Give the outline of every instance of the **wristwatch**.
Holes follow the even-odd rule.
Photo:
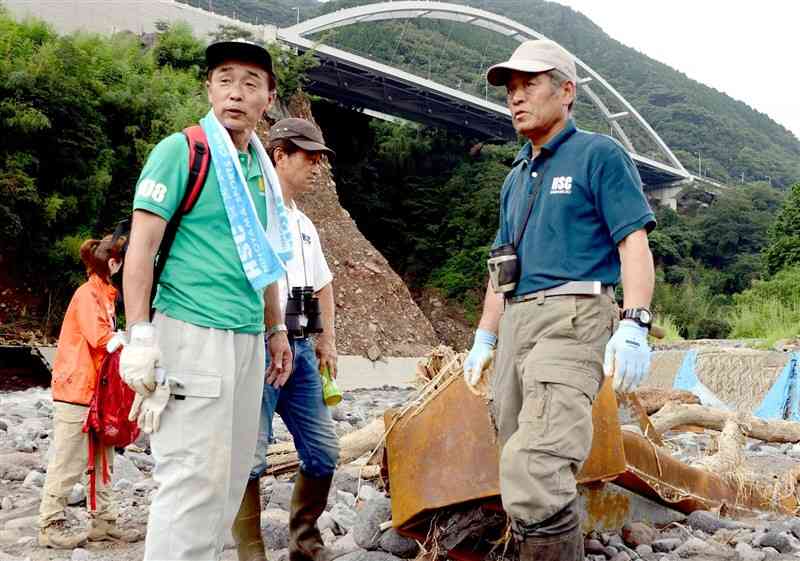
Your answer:
[[[621,319],[626,320],[624,319],[632,320],[642,327],[650,329],[652,322],[652,313],[646,308],[634,308],[622,310]]]
[[[267,330],[265,337],[267,340],[272,336],[280,332],[288,333],[288,329],[286,325],[282,323],[274,325]]]

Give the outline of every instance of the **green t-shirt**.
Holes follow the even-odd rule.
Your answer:
[[[193,209],[181,219],[170,253],[161,276],[154,304],[155,308],[167,316],[200,326],[246,333],[258,333],[264,330],[263,291],[254,291],[246,277],[232,236],[212,159],[204,187]],[[151,152],[138,180],[133,209],[149,211],[169,221],[183,199],[188,178],[188,145],[183,133],[176,133],[162,140]],[[249,154],[240,153],[239,157],[261,223],[266,226],[265,184],[254,149],[250,147]]]

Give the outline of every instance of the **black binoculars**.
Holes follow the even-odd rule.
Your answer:
[[[295,338],[304,338],[311,334],[323,332],[320,310],[319,300],[314,294],[313,287],[307,286],[303,287],[293,287],[287,302],[286,311],[286,324],[289,336]]]

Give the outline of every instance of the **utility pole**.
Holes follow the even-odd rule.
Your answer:
[[[296,7],[292,8],[296,11],[296,23],[299,24],[300,22],[300,7]]]

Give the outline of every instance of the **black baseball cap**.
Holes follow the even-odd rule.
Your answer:
[[[255,43],[242,39],[216,42],[209,45],[206,49],[205,54],[207,71],[211,71],[216,67],[228,60],[234,60],[251,63],[261,67],[271,75],[274,83],[275,78],[273,70],[271,57],[268,51],[263,47]]]
[[[269,142],[281,139],[287,139],[300,148],[308,152],[325,152],[333,155],[334,151],[327,147],[320,131],[313,123],[306,119],[298,118],[285,118],[275,123],[270,129],[268,135]]]

